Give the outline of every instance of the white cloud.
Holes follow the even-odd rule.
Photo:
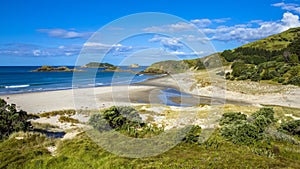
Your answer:
[[[194,24],[183,22],[178,22],[178,23],[167,25],[159,26],[155,26],[144,28],[143,31],[150,32],[176,32],[187,31],[193,29],[195,29],[196,28]]]
[[[4,44],[0,45],[0,56],[12,56],[31,57],[33,56],[38,57],[48,57],[67,56],[77,56],[79,53],[82,47],[81,45],[73,45],[53,47],[47,47],[29,44],[12,43],[10,44]]]
[[[300,13],[300,8],[298,4],[288,3],[287,4],[283,2],[278,3],[272,4],[272,6],[277,7],[281,7],[281,9],[289,11],[294,11],[292,12]]]
[[[196,37],[191,34],[185,35],[183,36],[184,40],[195,41],[220,40],[218,41],[236,41],[240,42],[245,43],[267,37],[268,36],[282,32],[290,28],[299,27],[300,25],[299,16],[291,13],[287,12],[283,14],[282,19],[277,21],[268,21],[256,20],[250,21],[245,24],[238,24],[230,26],[221,25],[215,28],[204,27],[200,27],[199,30],[200,30],[207,35],[207,38],[203,37]],[[156,30],[167,32],[176,30],[177,31],[186,31],[191,30],[193,23],[188,24],[188,23],[183,24],[179,22],[178,24],[164,25],[160,27],[155,27]],[[216,22],[216,21],[205,19],[196,19],[191,21],[194,23],[207,23],[205,24]],[[177,25],[177,29],[173,29],[176,27],[173,25]]]
[[[172,38],[166,37],[155,35],[154,37],[149,40],[149,42],[160,42],[163,47],[172,51],[176,51],[181,48],[183,47],[183,45],[180,41],[180,39],[176,38]]]
[[[34,56],[40,56],[41,55],[41,51],[39,50],[33,50],[33,52],[32,52]]]
[[[210,25],[211,23],[212,25],[212,21],[208,19],[194,19],[196,20],[191,20],[191,24],[192,23],[196,25],[199,27],[206,27]]]
[[[73,30],[57,29],[39,29],[36,31],[40,32],[49,34],[48,35],[48,36],[57,38],[68,39],[82,38],[86,39],[93,34],[91,33],[93,32],[76,32],[76,31],[72,29]]]
[[[85,48],[84,51],[85,52],[91,53],[104,52],[108,50],[115,55],[116,55],[133,50],[133,47],[131,46],[125,46],[121,44],[112,44],[114,45],[100,43],[96,42],[86,42],[84,45]]]

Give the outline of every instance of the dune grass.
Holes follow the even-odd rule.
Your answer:
[[[271,158],[253,153],[253,148],[245,146],[239,146],[225,140],[222,137],[215,133],[208,141],[201,145],[181,143],[172,149],[158,156],[140,159],[135,159],[119,157],[104,150],[96,144],[84,133],[71,140],[59,141],[53,141],[40,134],[27,133],[23,134],[13,135],[7,140],[0,143],[0,161],[1,159],[0,168],[50,168],[126,168],[300,168],[300,157],[295,146],[290,144],[276,143],[280,150],[279,154]],[[51,145],[56,145],[57,149],[54,157],[46,148]],[[15,136],[24,136],[22,140],[17,140]]]

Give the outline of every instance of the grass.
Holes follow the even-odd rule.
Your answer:
[[[216,129],[207,141],[201,144],[193,144],[181,143],[164,153],[153,157],[134,159],[132,158],[120,157],[109,152],[100,147],[84,132],[71,139],[67,140],[49,139],[44,135],[37,133],[24,133],[22,132],[13,134],[6,140],[0,142],[0,168],[27,168],[31,169],[36,168],[40,169],[57,168],[113,168],[129,168],[210,168],[276,168],[300,168],[300,147],[288,141],[282,140],[271,141],[271,149],[267,151],[256,146],[236,145],[226,140],[219,134],[218,129]],[[258,110],[258,107],[248,106],[225,105],[212,107],[214,111],[227,112],[242,112],[246,114],[250,114]],[[284,114],[292,114],[298,118],[300,114],[299,109],[277,106],[273,106],[275,111],[275,117],[279,119],[285,118]],[[51,129],[54,126],[47,124],[32,123],[34,127]],[[202,106],[198,113],[200,117],[206,117],[205,112],[210,113]],[[53,156],[46,148],[53,145],[57,148]],[[173,114],[171,110],[166,116]],[[298,136],[294,138],[300,140]],[[70,118],[62,115],[61,117]]]
[[[255,154],[250,147],[243,146],[237,146],[225,140],[217,134],[213,135],[208,141],[201,145],[189,144],[182,143],[168,151],[158,156],[139,159],[135,159],[119,157],[104,150],[89,139],[89,137],[84,133],[71,140],[56,142],[57,151],[53,157],[45,148],[54,143],[50,140],[39,134],[29,134],[22,140],[16,140],[13,135],[7,140],[0,143],[1,152],[0,153],[0,168],[75,168],[300,168],[299,154],[295,150],[295,146],[289,144],[285,145],[281,143],[275,143],[279,146],[280,154],[272,158]]]
[[[273,35],[261,40],[256,41],[245,45],[241,47],[247,47],[260,48],[270,50],[280,50],[285,48],[297,37],[297,33],[298,33],[300,29],[299,27],[297,28],[293,28],[279,34]]]
[[[60,116],[58,120],[60,121],[58,122],[65,123],[63,122],[72,123],[79,123],[79,121],[80,120],[76,119],[70,117],[64,116]]]
[[[58,126],[53,125],[49,123],[45,123],[31,122],[31,123],[33,127],[33,128],[38,129],[49,130],[58,128]]]
[[[41,117],[45,117],[50,118],[51,116],[64,115],[70,115],[68,116],[75,115],[76,113],[76,111],[74,110],[62,110],[58,111],[46,112],[38,115]]]

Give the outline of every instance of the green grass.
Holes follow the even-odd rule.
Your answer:
[[[79,121],[80,120],[76,119],[70,117],[64,116],[60,116],[58,120],[60,121],[58,122],[65,123],[63,122],[72,123],[79,123]]]
[[[70,115],[68,116],[75,115],[76,113],[76,111],[74,110],[62,110],[58,111],[46,112],[38,115],[41,117],[46,117],[48,118],[52,116],[63,115]]]
[[[245,45],[241,47],[247,47],[260,48],[270,50],[280,50],[285,48],[297,37],[297,33],[299,33],[300,32],[300,28],[299,27],[297,28],[293,28],[279,34],[273,35],[261,40],[256,41]]]
[[[34,134],[30,133],[22,140],[18,140],[14,138],[16,135],[5,141],[0,143],[0,161],[1,159],[0,168],[50,168],[134,168],[300,168],[300,154],[295,150],[296,146],[290,144],[276,143],[280,150],[279,154],[271,158],[253,153],[253,148],[245,146],[238,146],[225,140],[216,133],[205,143],[201,145],[189,144],[182,143],[170,150],[158,156],[140,159],[135,159],[119,157],[104,150],[89,139],[89,137],[84,133],[71,140],[57,141],[50,140],[39,134]],[[52,156],[45,148],[56,143],[57,149],[56,156]]]

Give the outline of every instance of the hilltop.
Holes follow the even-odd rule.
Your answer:
[[[288,30],[278,34],[272,35],[266,38],[253,42],[247,44],[241,47],[247,47],[264,49],[272,51],[275,50],[281,50],[287,48],[289,44],[290,44],[299,36],[300,32],[300,27],[296,28],[292,28]]]

